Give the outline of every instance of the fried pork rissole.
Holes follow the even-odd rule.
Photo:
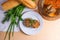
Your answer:
[[[36,3],[31,0],[18,0],[18,2],[20,2],[24,5],[28,7],[33,9],[36,8]]]
[[[16,2],[18,1],[13,0],[11,1],[7,1],[2,4],[2,6],[3,10],[7,11],[19,5],[21,3]]]

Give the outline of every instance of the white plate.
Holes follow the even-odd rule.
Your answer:
[[[23,21],[20,21],[20,27],[23,32],[28,35],[34,35],[41,31],[41,30],[43,26],[43,22],[42,18],[38,13],[31,10],[30,11],[25,13],[25,15],[24,13],[22,17],[23,19],[30,18],[35,19],[39,21],[40,22],[40,26],[37,28],[28,28],[23,25]]]

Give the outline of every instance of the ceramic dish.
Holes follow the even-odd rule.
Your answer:
[[[29,11],[25,13],[25,15],[24,13],[22,17],[23,19],[30,18],[34,19],[39,21],[40,25],[38,28],[30,28],[23,25],[23,21],[20,22],[20,27],[23,32],[28,35],[34,35],[41,31],[41,30],[43,26],[43,20],[41,16],[36,12],[32,11]]]
[[[43,7],[44,7],[44,4],[45,0],[39,0],[38,3],[38,8],[39,12],[44,19],[51,21],[56,20],[60,18],[60,9],[56,11],[58,12],[56,12],[57,16],[53,17],[47,16],[45,11]]]

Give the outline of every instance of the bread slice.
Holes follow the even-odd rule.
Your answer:
[[[36,8],[36,3],[31,0],[18,0],[18,2],[20,2],[24,5],[28,7],[33,9]]]
[[[2,4],[2,6],[3,10],[7,11],[19,5],[21,3],[16,2],[18,1],[13,0],[11,1],[7,1]]]

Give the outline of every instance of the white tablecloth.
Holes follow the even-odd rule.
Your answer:
[[[3,21],[5,14],[4,16],[4,11],[0,10],[0,31],[4,31],[3,32],[7,31],[8,27],[9,27],[10,21],[8,22],[4,22],[6,23],[2,24],[2,19]],[[26,8],[25,8],[23,12],[28,11],[32,11],[30,9]],[[17,27],[15,27],[15,32],[18,32],[19,30],[19,28]],[[1,7],[0,6],[0,8],[1,8]]]

